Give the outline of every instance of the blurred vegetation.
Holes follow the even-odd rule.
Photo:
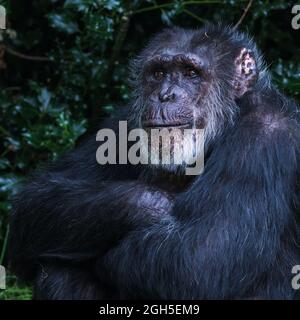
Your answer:
[[[170,1],[82,0],[12,0],[0,1],[7,10],[7,29],[0,31],[0,217],[0,264],[6,265],[6,241],[9,230],[7,224],[10,207],[9,199],[16,191],[16,184],[42,161],[55,158],[63,152],[78,143],[79,138],[91,131],[101,118],[111,113],[116,106],[123,105],[129,101],[130,95],[127,84],[127,63],[146,43],[153,34],[167,26],[176,25],[186,27],[199,28],[205,21],[216,22],[223,21],[233,25],[241,18],[248,2],[231,0],[212,1]],[[269,1],[255,0],[241,23],[240,28],[251,33],[264,53],[277,85],[287,94],[300,101],[300,77],[299,48],[300,30],[296,31],[291,28],[291,9],[296,1]],[[7,291],[0,291],[0,299],[30,299],[30,289],[18,286],[15,277],[9,275]]]

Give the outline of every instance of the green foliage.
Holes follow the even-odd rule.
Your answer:
[[[239,20],[248,1],[223,0],[175,1],[75,0],[35,0],[29,1],[7,0],[0,2],[7,10],[7,21],[8,29],[0,32],[0,185],[0,264],[5,264],[8,213],[10,209],[9,199],[16,191],[17,183],[40,163],[55,158],[75,145],[80,137],[96,125],[101,118],[113,111],[116,106],[126,104],[130,98],[130,91],[127,85],[127,63],[146,43],[151,35],[167,26],[176,25],[187,27],[198,28],[206,21],[234,24]],[[291,8],[295,1],[266,1],[258,0],[253,3],[240,28],[251,33],[260,46],[273,73],[274,79],[278,85],[284,92],[300,101],[299,31],[293,30],[291,26]],[[0,298],[29,298],[30,291],[17,287],[14,278],[11,278],[9,290],[0,293]]]
[[[16,279],[14,276],[8,275],[7,280],[7,286],[6,290],[0,290],[0,300],[30,300],[32,297],[32,292],[31,288],[25,286],[21,286],[16,283]]]

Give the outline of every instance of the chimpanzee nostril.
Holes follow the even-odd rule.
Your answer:
[[[165,102],[174,101],[175,99],[175,93],[173,92],[169,92],[171,93],[162,93],[164,94],[160,93],[159,95],[159,99],[161,102]]]

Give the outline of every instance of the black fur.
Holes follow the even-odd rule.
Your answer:
[[[219,126],[209,138],[206,145],[205,170],[203,174],[181,184],[185,178],[178,172],[165,173],[159,169],[120,165],[100,166],[95,161],[96,145],[94,137],[81,147],[33,177],[16,198],[12,215],[9,252],[12,270],[21,278],[35,283],[35,298],[40,299],[90,299],[125,298],[194,299],[253,299],[293,299],[295,294],[291,286],[292,266],[300,263],[299,196],[299,161],[300,141],[299,110],[295,103],[284,96],[273,86],[257,49],[248,37],[229,28],[208,26],[198,31],[175,29],[165,31],[156,37],[133,63],[132,83],[135,87],[136,96],[128,114],[132,126],[137,125],[143,98],[139,84],[143,63],[159,48],[169,47],[191,52],[200,44],[203,55],[209,52],[213,67],[212,77],[217,77],[220,85],[211,100],[210,108],[224,108],[218,115]],[[248,48],[255,59],[258,76],[239,83],[239,92],[234,94],[236,75],[234,62],[242,48]]]

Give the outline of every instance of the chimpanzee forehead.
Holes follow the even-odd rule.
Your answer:
[[[174,57],[185,57],[192,60],[194,62],[208,64],[209,61],[213,61],[213,52],[211,52],[211,39],[206,36],[204,32],[196,31],[192,31],[180,32],[171,34],[169,37],[160,43],[155,43],[155,50],[149,50],[151,53],[149,57],[150,59],[161,56],[164,57],[169,57],[170,60]]]
[[[209,60],[204,56],[184,50],[165,49],[158,52],[154,55],[150,57],[146,64],[148,65],[159,64],[175,64],[180,65],[178,64],[194,66],[196,68],[202,68],[206,67],[210,65]]]
[[[202,44],[198,46],[193,46],[191,37],[187,38],[187,37],[184,38],[184,42],[179,41],[180,39],[173,38],[164,44],[166,45],[162,44],[147,57],[147,63],[151,64],[156,63],[173,64],[183,64],[193,66],[197,68],[202,68],[209,67],[213,64],[214,60],[208,50],[207,46]]]

